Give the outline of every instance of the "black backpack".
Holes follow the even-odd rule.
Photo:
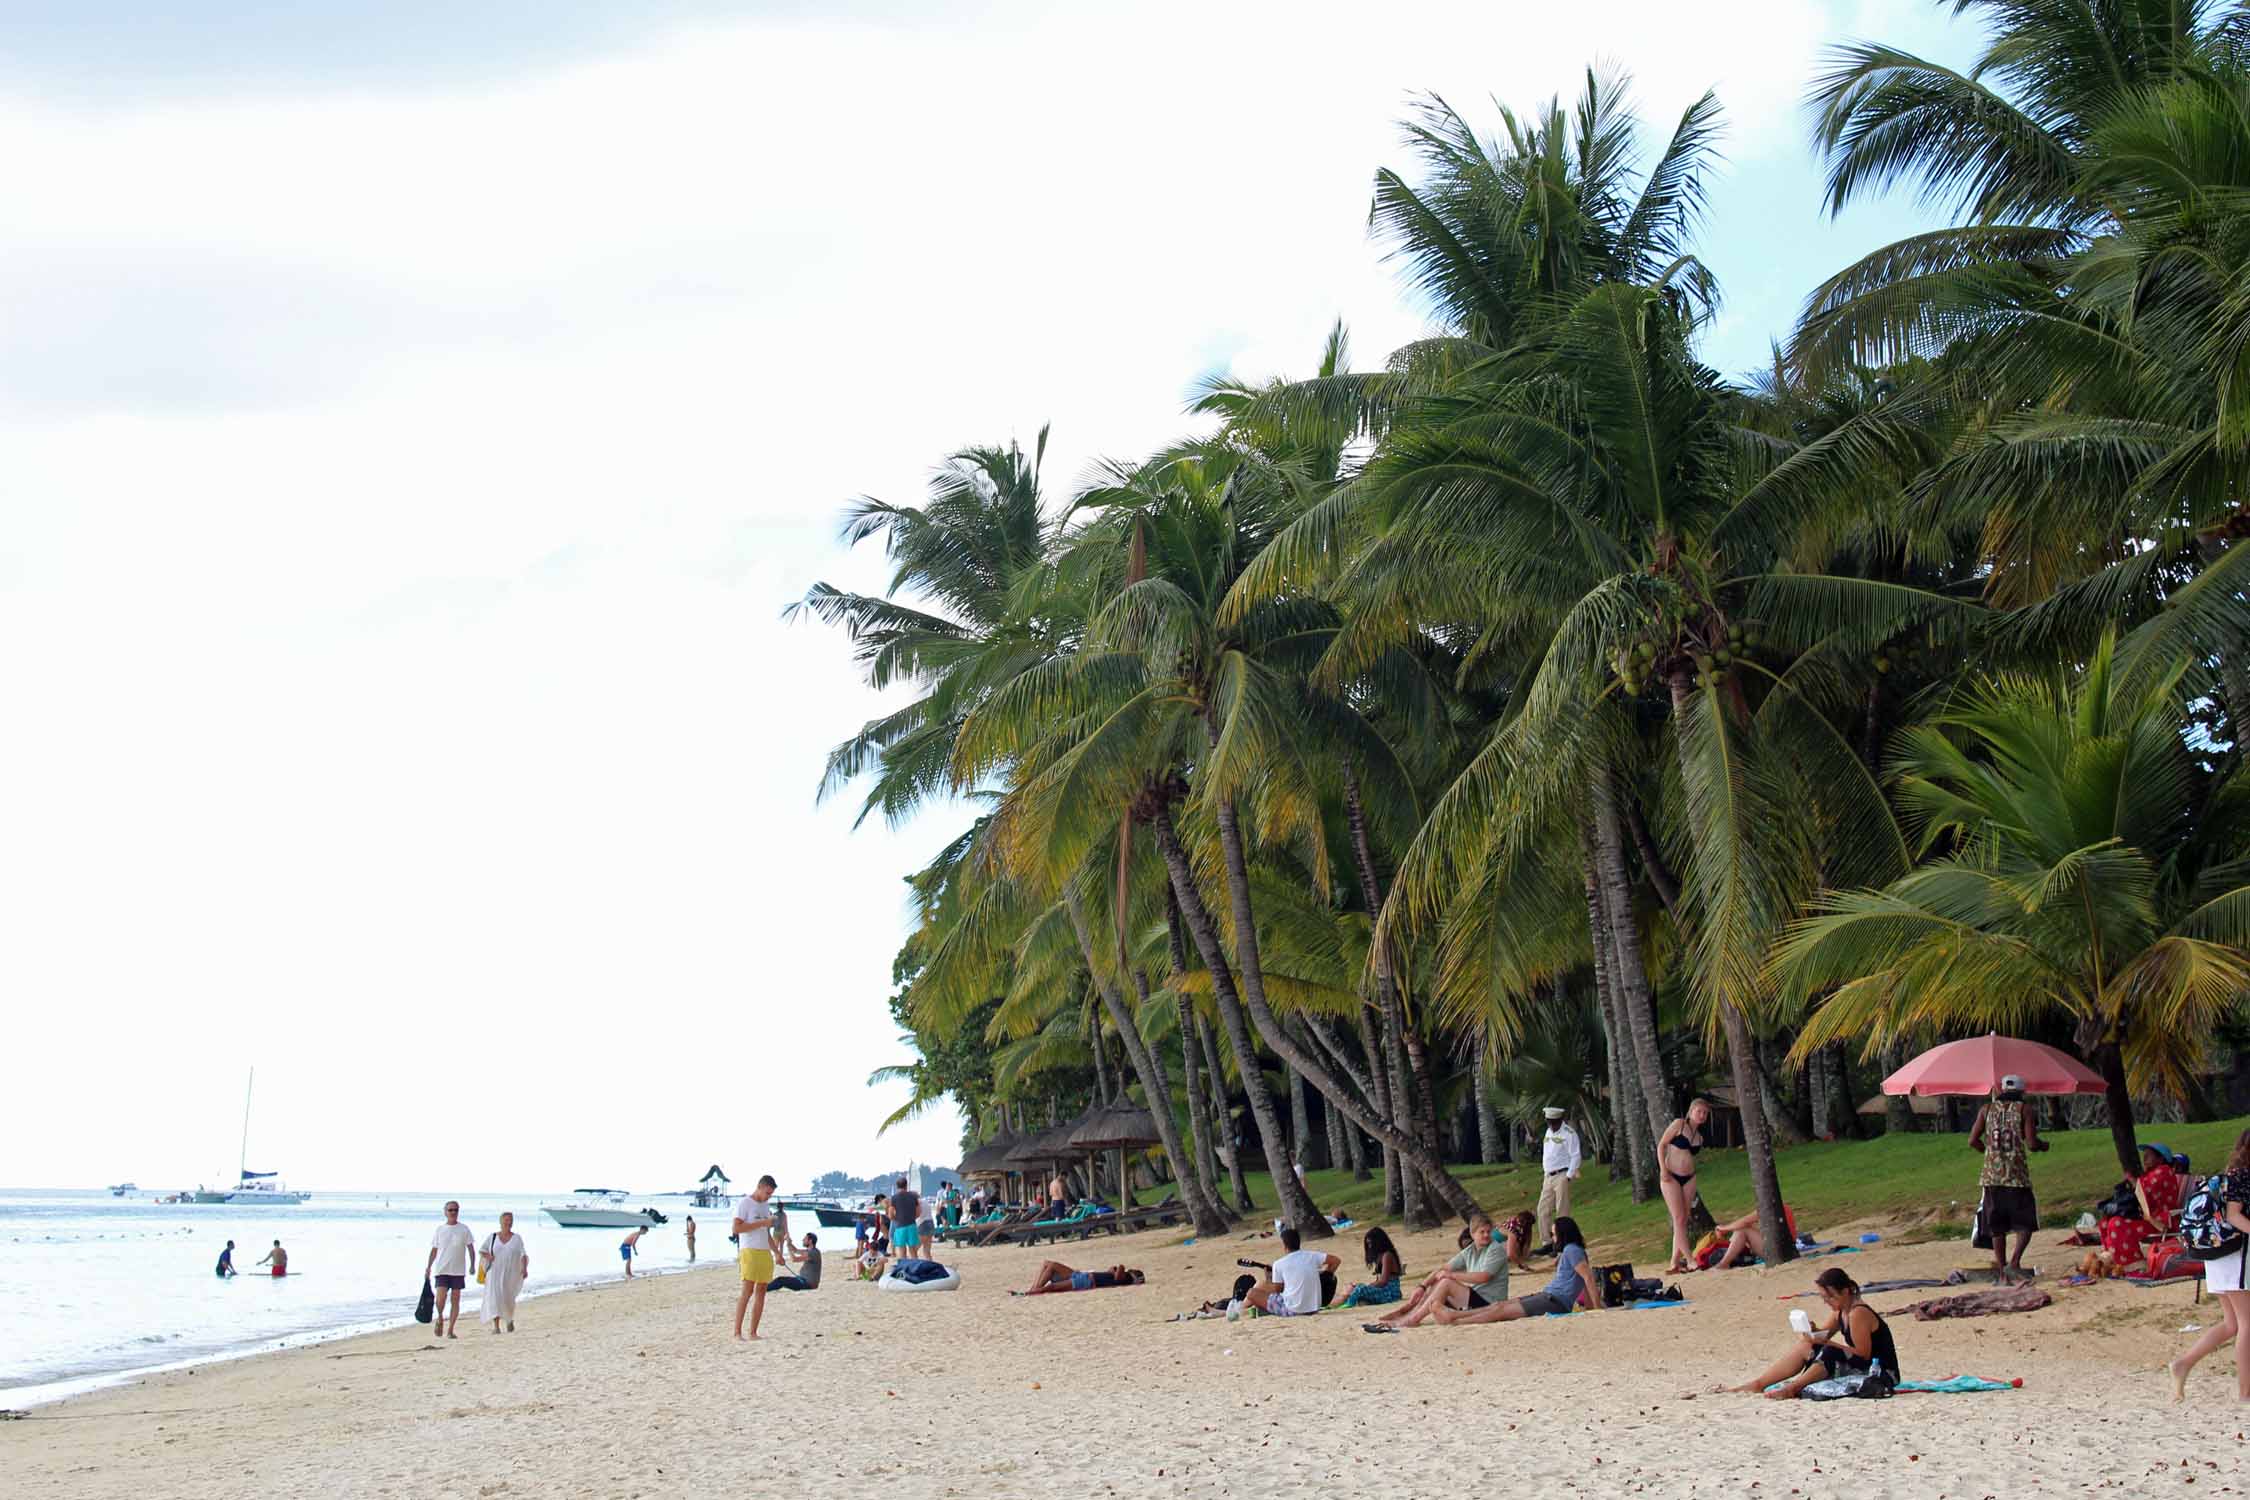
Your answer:
[[[2202,1262],[2220,1259],[2244,1249],[2245,1237],[2227,1218],[2224,1209],[2227,1179],[2223,1174],[2201,1179],[2187,1196],[2181,1214],[2179,1237],[2187,1255]]]

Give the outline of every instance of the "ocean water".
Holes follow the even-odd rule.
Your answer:
[[[0,1407],[20,1407],[84,1390],[137,1372],[411,1322],[432,1232],[442,1220],[443,1193],[319,1193],[301,1206],[158,1205],[151,1193],[116,1199],[105,1191],[0,1190]],[[533,1261],[526,1298],[621,1276],[620,1229],[559,1229],[539,1211],[542,1204],[569,1202],[568,1193],[456,1196],[479,1242],[510,1209]],[[683,1219],[697,1218],[699,1261],[730,1260],[729,1209],[694,1210],[680,1197],[633,1199],[628,1207],[654,1206],[670,1220],[642,1237],[636,1275],[686,1269]],[[253,1267],[277,1237],[285,1244],[292,1274],[278,1280]],[[219,1252],[231,1237],[241,1275],[223,1281],[212,1274]],[[479,1292],[472,1280],[463,1295],[463,1323],[476,1317]],[[519,1308],[519,1322],[539,1314]]]

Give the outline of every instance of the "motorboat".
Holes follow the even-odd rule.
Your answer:
[[[115,1197],[123,1197],[132,1192],[137,1191],[137,1184],[129,1181],[109,1186],[108,1191]]]
[[[651,1228],[668,1222],[667,1216],[652,1208],[630,1208],[625,1206],[628,1193],[624,1190],[600,1188],[578,1188],[573,1190],[573,1202],[560,1205],[542,1205],[542,1211],[560,1228]]]
[[[812,1213],[821,1226],[831,1228],[849,1228],[871,1217],[871,1211],[850,1209],[831,1198],[811,1196],[776,1199],[778,1206],[790,1213]]]

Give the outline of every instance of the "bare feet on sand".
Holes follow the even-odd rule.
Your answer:
[[[2166,1366],[2172,1381],[2174,1403],[2179,1403],[2184,1401],[2186,1383],[2189,1371],[2184,1368],[2176,1360]]]

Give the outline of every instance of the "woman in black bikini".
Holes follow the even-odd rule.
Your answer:
[[[1697,1155],[1704,1146],[1702,1131],[1710,1116],[1709,1106],[1700,1098],[1690,1103],[1685,1116],[1674,1120],[1667,1128],[1659,1151],[1660,1187],[1672,1222],[1673,1252],[1667,1274],[1683,1274],[1693,1269],[1692,1244],[1688,1228],[1689,1211],[1697,1196]]]
[[[1788,1353],[1752,1380],[1739,1386],[1718,1388],[1723,1393],[1761,1393],[1774,1400],[1794,1399],[1815,1381],[1870,1371],[1873,1362],[1880,1360],[1883,1382],[1894,1387],[1900,1378],[1897,1351],[1887,1324],[1862,1298],[1859,1286],[1842,1268],[1831,1268],[1816,1278],[1815,1288],[1835,1316],[1808,1336],[1797,1339]]]

